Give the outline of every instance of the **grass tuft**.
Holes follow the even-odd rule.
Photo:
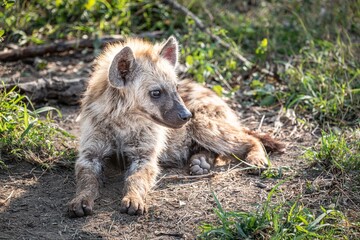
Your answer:
[[[220,96],[230,97],[237,93],[243,94],[241,101],[244,105],[257,104],[263,106],[279,104],[296,108],[302,113],[313,114],[315,119],[322,123],[329,121],[333,124],[357,124],[360,102],[359,42],[360,26],[358,19],[360,7],[357,1],[291,1],[287,0],[269,1],[264,0],[245,2],[230,1],[222,3],[211,0],[200,2],[185,0],[179,1],[200,17],[213,33],[222,39],[247,58],[261,67],[273,70],[281,77],[280,84],[239,62],[234,55],[234,51],[222,48],[205,33],[196,27],[194,20],[179,13],[160,1],[139,0],[133,1],[125,0],[101,1],[103,0],[45,1],[35,0],[30,2],[6,1],[0,6],[0,37],[6,43],[16,43],[20,45],[41,44],[60,39],[91,37],[107,34],[119,34],[126,35],[137,34],[147,31],[161,31],[160,38],[174,34],[182,44],[181,62],[186,63],[188,76],[201,83],[210,83]]]
[[[51,119],[52,112],[55,111],[61,116],[60,112],[54,108],[50,107],[46,107],[35,109],[28,98],[18,93],[13,89],[9,91],[2,89],[0,92],[0,168],[6,168],[8,162],[16,160],[24,160],[34,164],[39,165],[44,168],[51,168],[55,163],[60,164],[67,165],[74,160],[76,153],[74,146],[69,144],[69,140],[74,138],[64,130],[58,127]],[[40,113],[48,112],[46,119],[40,118]]]
[[[266,201],[254,212],[225,211],[222,207],[215,194],[213,194],[217,207],[214,211],[218,218],[219,224],[215,225],[206,223],[200,226],[201,234],[197,237],[200,239],[272,239],[276,240],[291,239],[348,239],[347,236],[351,236],[353,228],[359,227],[353,223],[349,223],[343,213],[334,209],[326,209],[321,207],[319,212],[315,213],[309,209],[305,207],[298,201],[288,201],[275,204],[271,204],[271,201],[278,188],[284,181],[276,185],[270,192]]]
[[[310,175],[312,172],[315,178],[309,181],[307,192],[313,200],[318,196],[318,201],[333,204],[338,208],[348,211],[353,208],[357,210],[348,214],[350,219],[354,219],[359,227],[359,216],[358,212],[360,201],[360,145],[359,138],[360,134],[359,129],[352,131],[345,131],[342,133],[336,134],[332,132],[327,133],[323,131],[320,139],[320,143],[309,149],[304,153],[303,157],[309,161],[310,165],[306,172]],[[360,233],[360,228],[357,228],[358,234]]]
[[[325,170],[330,171],[336,173],[348,173],[352,171],[359,171],[360,167],[360,143],[359,139],[360,133],[358,129],[345,135],[342,134],[338,135],[332,132],[328,133],[322,131],[322,135],[320,139],[320,144],[317,146],[307,150],[304,155],[304,158],[310,161],[314,165],[319,165]]]
[[[297,108],[310,113],[318,120],[323,123],[326,122],[333,124],[355,124],[359,122],[357,114],[360,112],[360,71],[358,63],[355,62],[352,56],[354,53],[345,43],[340,41],[335,44],[327,41],[318,41],[302,49],[298,55],[292,60],[284,74],[284,78],[289,80],[289,89],[292,94],[288,99],[286,105],[289,108]]]

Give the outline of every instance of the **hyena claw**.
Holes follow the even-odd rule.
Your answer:
[[[147,210],[145,205],[142,199],[134,197],[124,197],[121,203],[120,212],[122,213],[126,213],[130,215],[140,215],[144,214]]]
[[[255,166],[261,169],[265,169],[269,167],[269,161],[265,155],[261,155],[257,153],[252,153],[254,154],[249,154],[247,158],[247,162],[250,164]]]
[[[68,212],[69,216],[73,218],[77,217],[81,217],[89,215],[92,215],[93,211],[94,201],[84,199],[74,198],[69,204],[68,208]]]

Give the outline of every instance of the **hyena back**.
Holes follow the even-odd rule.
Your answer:
[[[178,82],[175,70],[178,57],[178,45],[175,38],[170,37],[166,42],[154,45],[138,39],[130,39],[124,42],[109,46],[97,60],[96,65],[83,99],[80,124],[81,132],[79,155],[75,165],[75,170],[77,185],[75,198],[69,203],[69,216],[79,217],[91,214],[95,200],[99,194],[99,188],[106,161],[116,158],[126,169],[124,184],[124,194],[119,211],[130,214],[143,214],[145,210],[145,197],[154,184],[159,171],[158,163],[169,166],[184,166],[191,163],[190,174],[207,174],[217,157],[229,157],[233,154],[246,159],[249,163],[262,167],[268,164],[263,144],[273,150],[279,150],[283,145],[269,137],[258,135],[241,126],[236,114],[212,91],[188,80]]]

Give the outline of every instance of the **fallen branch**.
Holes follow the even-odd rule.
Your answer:
[[[82,39],[78,40],[62,41],[49,44],[42,45],[36,46],[31,46],[15,49],[8,49],[0,52],[0,61],[13,61],[21,59],[26,58],[44,55],[50,53],[55,53],[68,51],[78,49],[89,48],[93,48],[96,41],[99,41],[101,47],[102,46],[110,42],[123,41],[125,38],[118,36],[108,37],[101,38],[97,40],[95,39]]]
[[[228,43],[223,40],[218,36],[212,33],[210,29],[206,27],[200,19],[193,13],[185,7],[177,2],[176,0],[163,0],[164,3],[170,6],[174,9],[177,10],[190,17],[194,20],[195,24],[199,29],[207,34],[215,41],[219,43],[219,44],[232,52],[236,58],[244,64],[251,69],[257,70],[266,75],[277,79],[279,78],[277,74],[266,69],[262,68],[253,63],[243,56],[233,47]]]
[[[3,85],[0,85],[0,89],[2,88],[11,89],[14,87],[19,88],[20,92],[26,94],[34,102],[39,102],[48,100],[53,99],[61,103],[69,105],[78,105],[82,94],[86,88],[87,78],[64,79],[55,77],[50,79],[42,78],[27,82],[8,82]]]
[[[77,50],[87,48],[104,47],[106,44],[114,42],[124,41],[125,37],[117,35],[113,35],[111,36],[105,36],[100,38],[82,39],[78,39],[66,41],[60,41],[48,44],[41,45],[37,46],[31,46],[13,49],[7,49],[0,52],[0,61],[15,61],[20,59],[38,56],[44,55],[50,53],[55,53],[64,52],[72,50]],[[148,32],[135,36],[140,38],[147,37],[154,37],[162,33],[161,31],[157,31],[153,32]]]
[[[182,233],[176,233],[178,232],[171,233],[161,232],[155,231],[155,235],[158,236],[165,236],[177,238],[184,238],[184,234]]]

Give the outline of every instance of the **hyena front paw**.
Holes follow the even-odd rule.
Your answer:
[[[144,202],[142,198],[134,196],[126,195],[122,200],[120,210],[121,213],[127,213],[130,215],[140,215],[144,214],[147,210]]]
[[[94,202],[95,201],[87,197],[81,195],[76,197],[68,204],[68,213],[70,217],[82,217],[87,215],[91,215],[93,211]]]
[[[207,160],[207,156],[204,154],[199,153],[201,154],[196,154],[191,157],[190,162],[190,174],[193,175],[199,175],[206,174],[210,172],[211,165],[209,164]]]

